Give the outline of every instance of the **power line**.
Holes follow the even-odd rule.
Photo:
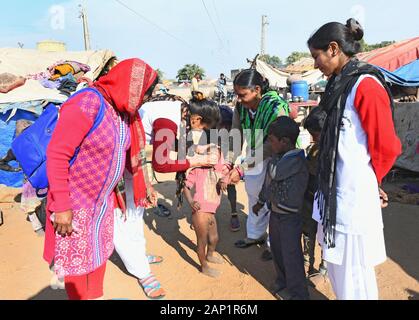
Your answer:
[[[215,0],[212,0],[213,5],[215,13],[216,13],[216,16],[219,24],[221,27],[221,22],[220,17],[218,13],[218,11],[216,7]]]
[[[179,42],[180,42],[186,45],[191,48],[192,48],[192,46],[177,37],[155,23],[127,5],[123,2],[119,0],[114,0],[119,4],[127,9],[132,12],[139,17],[155,27],[165,34]]]
[[[202,0],[202,3],[208,16],[214,30],[222,46],[224,47],[223,41],[222,40],[218,32],[215,24],[209,12],[204,0]]]
[[[215,2],[215,0],[212,0],[212,2],[217,19],[220,26],[224,35],[226,34],[218,12]],[[230,50],[230,46],[229,41],[225,41],[225,43],[227,46],[228,54],[231,54]]]

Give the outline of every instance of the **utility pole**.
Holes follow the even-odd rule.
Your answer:
[[[81,4],[79,5],[80,9],[80,14],[79,18],[81,18],[83,22],[84,39],[85,49],[87,51],[91,50],[90,39],[89,29],[88,24],[88,20],[87,13],[84,7]]]
[[[266,28],[269,24],[268,20],[267,19],[267,15],[262,15],[262,26],[261,43],[261,53],[260,51],[261,56],[265,55],[266,53]]]

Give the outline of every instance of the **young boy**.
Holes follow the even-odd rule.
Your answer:
[[[216,247],[219,240],[216,220],[214,215],[221,202],[221,197],[220,182],[224,165],[222,164],[220,152],[217,146],[212,146],[208,152],[218,154],[220,161],[214,168],[195,168],[191,170],[187,177],[184,193],[185,197],[192,208],[192,224],[197,237],[197,252],[201,267],[202,273],[210,277],[217,277],[221,274],[219,271],[210,267],[208,263],[222,264],[224,261],[216,252]],[[192,198],[191,189],[195,186],[195,193]]]
[[[303,218],[303,227],[304,259],[306,264],[308,264],[308,278],[317,275],[318,273],[314,267],[315,259],[315,251],[317,227],[317,222],[312,218],[314,197],[318,187],[317,176],[317,170],[319,146],[321,133],[326,115],[320,108],[314,108],[304,122],[304,128],[308,130],[313,139],[313,143],[306,149],[309,174],[309,181],[307,190],[305,194],[302,214]],[[327,274],[326,261],[322,260],[318,271],[323,275]]]
[[[257,215],[266,202],[271,212],[269,227],[270,241],[274,264],[277,272],[277,277],[275,285],[275,295],[278,299],[307,300],[309,296],[305,274],[303,255],[301,246],[302,224],[302,218],[301,211],[309,175],[304,151],[295,147],[300,131],[297,123],[288,117],[282,116],[270,125],[268,138],[272,148],[273,155],[268,167],[264,185],[259,196],[259,202],[253,207],[253,211]]]

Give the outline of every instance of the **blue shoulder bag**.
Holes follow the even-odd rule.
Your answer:
[[[47,148],[58,120],[60,107],[53,104],[49,104],[39,118],[19,136],[12,142],[12,149],[14,154],[28,180],[36,190],[37,196],[41,198],[46,196],[45,190],[49,186],[47,174],[46,159]],[[69,99],[86,92],[95,92],[100,98],[100,108],[93,125],[87,135],[88,136],[97,128],[103,119],[105,112],[105,103],[102,95],[96,89],[90,88],[86,88],[72,95]],[[70,162],[70,166],[74,163],[80,148],[79,146]]]

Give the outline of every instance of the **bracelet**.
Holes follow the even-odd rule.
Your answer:
[[[243,178],[244,174],[243,170],[239,167],[235,167],[236,172],[237,171],[241,178]]]

